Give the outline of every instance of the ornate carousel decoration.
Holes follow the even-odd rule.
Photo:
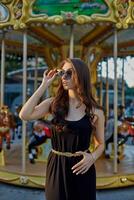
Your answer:
[[[9,11],[7,7],[1,3],[0,4],[0,22],[4,22],[3,23],[7,21],[8,21],[9,17]]]
[[[124,29],[128,28],[128,24],[130,20],[131,14],[130,16],[131,12],[131,0],[115,0],[113,3],[113,4],[115,8],[115,15],[117,18],[118,22],[116,24],[117,28],[126,28]]]
[[[0,152],[2,151],[3,147],[4,138],[6,141],[6,148],[9,149],[10,149],[10,127],[11,123],[8,107],[6,106],[2,106],[0,109]]]

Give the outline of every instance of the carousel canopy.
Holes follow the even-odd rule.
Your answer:
[[[92,0],[88,1],[84,0],[51,0],[47,1],[43,0],[33,0],[28,2],[25,0],[2,0],[0,4],[0,26],[1,30],[0,39],[1,41],[3,37],[3,33],[5,33],[5,39],[7,51],[12,52],[21,53],[23,45],[23,31],[27,28],[28,36],[28,46],[29,44],[28,53],[29,55],[33,54],[33,50],[36,49],[41,57],[46,53],[46,50],[48,54],[48,47],[51,52],[55,51],[57,55],[57,53],[63,54],[67,54],[71,31],[71,27],[73,26],[74,40],[76,56],[78,57],[83,55],[87,53],[89,48],[96,46],[101,48],[103,52],[103,56],[112,56],[113,41],[113,37],[114,27],[118,27],[118,40],[119,52],[118,52],[120,56],[129,55],[133,55],[134,48],[133,47],[134,42],[133,37],[133,15],[134,1],[110,0]],[[64,53],[62,51],[64,45]],[[66,55],[62,55],[63,57]],[[122,29],[125,28],[126,30]]]

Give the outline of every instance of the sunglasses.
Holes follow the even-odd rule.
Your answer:
[[[57,75],[62,78],[64,76],[65,81],[66,80],[70,80],[72,77],[72,70],[70,69],[66,70],[67,71],[63,70],[58,70],[57,69],[58,73]]]

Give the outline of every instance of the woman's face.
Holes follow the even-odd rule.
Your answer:
[[[67,62],[66,61],[62,68],[61,74],[61,78],[64,90],[65,89],[66,90],[70,89],[74,89],[75,88],[74,79],[73,80],[74,74],[74,69],[72,67],[71,63]]]

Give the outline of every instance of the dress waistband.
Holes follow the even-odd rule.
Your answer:
[[[74,152],[76,153],[67,152],[63,152],[57,151],[53,149],[51,151],[56,154],[61,156],[72,157],[81,156],[83,154],[79,153]],[[85,152],[89,151],[88,150],[88,149],[84,151]]]

